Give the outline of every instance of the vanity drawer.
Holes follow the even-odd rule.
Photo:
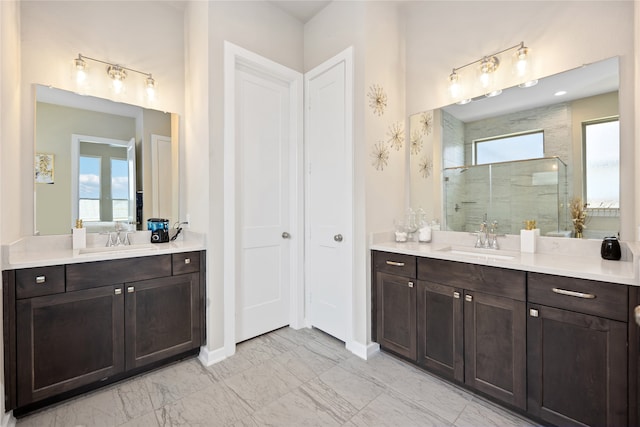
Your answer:
[[[596,281],[537,273],[528,273],[528,298],[531,303],[549,306],[626,322],[628,321],[628,286]]]
[[[520,301],[526,301],[526,273],[521,271],[454,261],[426,258],[419,258],[418,265],[418,279],[469,290],[483,292],[497,296],[501,296]]]
[[[416,277],[416,256],[376,251],[374,254],[374,263],[375,271],[412,278]]]
[[[63,265],[51,266],[16,270],[16,299],[22,299],[48,295],[65,292],[65,269]]]
[[[66,273],[67,291],[73,291],[111,285],[152,279],[162,277],[171,276],[171,254],[145,257],[129,258],[74,264],[69,264],[66,269]]]
[[[192,273],[199,272],[200,270],[200,252],[196,252],[176,253],[172,255],[172,267],[173,275]]]

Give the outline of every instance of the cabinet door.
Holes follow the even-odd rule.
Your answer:
[[[570,426],[627,426],[627,323],[545,306],[529,304],[528,329],[528,412],[555,425]]]
[[[526,306],[524,302],[477,292],[473,293],[466,292],[464,307],[465,383],[478,390],[511,405],[524,409],[526,404]]]
[[[109,286],[99,288],[20,300],[16,302],[17,324],[17,379],[17,405],[21,406],[94,382],[110,377],[124,370],[124,320],[122,286]]]
[[[126,315],[126,369],[134,369],[187,351],[199,347],[201,330],[199,296],[199,274],[188,274],[130,283],[126,283]]]
[[[463,320],[463,307],[462,290],[443,285],[425,281],[418,281],[418,290],[417,313],[418,323],[417,330],[418,336],[417,343],[418,347],[417,354],[419,364],[446,377],[462,382],[464,377]]]
[[[413,279],[382,273],[376,273],[377,297],[377,341],[382,347],[414,361],[416,360],[416,290]]]

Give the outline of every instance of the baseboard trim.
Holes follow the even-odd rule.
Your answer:
[[[17,418],[13,417],[13,412],[11,411],[6,413],[2,414],[1,423],[0,425],[3,427],[15,427],[16,425],[16,419]]]
[[[222,361],[227,357],[225,353],[224,348],[220,348],[215,350],[207,350],[205,347],[201,347],[200,352],[198,356],[199,361],[206,367],[211,366]]]
[[[346,349],[350,351],[350,352],[364,360],[367,360],[375,354],[380,351],[380,347],[378,343],[371,343],[366,345],[353,341],[346,343]]]

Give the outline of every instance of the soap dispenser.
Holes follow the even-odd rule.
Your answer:
[[[77,219],[75,228],[73,228],[72,233],[72,246],[73,250],[77,250],[86,248],[86,228],[83,228],[83,223],[82,219]]]

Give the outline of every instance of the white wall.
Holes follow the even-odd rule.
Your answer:
[[[11,234],[10,229],[20,222],[20,209],[5,209],[6,206],[11,206],[11,200],[6,200],[8,195],[13,193],[12,186],[15,181],[9,178],[17,173],[17,145],[13,141],[19,141],[20,137],[19,97],[20,67],[19,14],[18,4],[14,1],[0,1],[0,178],[0,224],[0,242],[4,241],[4,236]],[[0,426],[7,426],[12,420],[5,412],[4,368],[0,373]],[[0,355],[0,366],[4,366],[4,356],[3,351]],[[0,247],[0,258],[4,255]],[[4,331],[0,331],[1,338]]]
[[[634,5],[633,1],[562,1],[550,2],[528,1],[426,1],[422,2],[406,2],[403,7],[406,20],[407,89],[407,110],[409,114],[440,107],[451,103],[447,95],[447,78],[452,69],[523,41],[533,51],[534,77],[541,77],[614,56],[620,56],[621,165],[623,171],[621,179],[622,239],[635,240],[635,224],[640,223],[635,214],[635,195],[634,90]]]

